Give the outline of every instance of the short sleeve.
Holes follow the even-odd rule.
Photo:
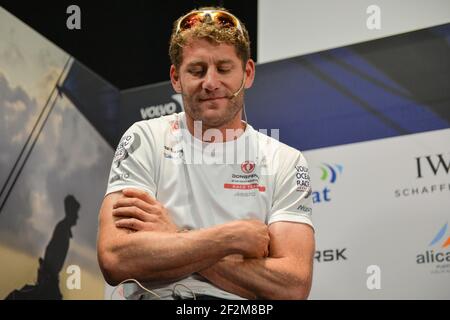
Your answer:
[[[154,197],[156,196],[155,171],[156,167],[154,157],[156,148],[150,128],[141,122],[133,124],[125,133],[120,141],[115,152],[108,180],[106,195],[126,188],[136,188],[145,191]]]
[[[312,204],[310,176],[307,162],[303,155],[297,150],[291,148],[280,151],[279,157],[280,161],[280,165],[276,172],[274,192],[272,204],[272,209],[268,220],[268,224],[280,221],[296,222],[310,225],[314,229],[312,221]]]

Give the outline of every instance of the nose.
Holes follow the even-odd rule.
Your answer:
[[[212,68],[209,68],[209,69],[205,76],[202,86],[202,88],[208,91],[213,91],[219,88],[220,84],[220,76],[217,72],[217,71]]]

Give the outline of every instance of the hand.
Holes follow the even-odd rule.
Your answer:
[[[151,231],[174,232],[178,232],[177,227],[172,221],[166,208],[159,202],[144,191],[132,188],[122,190],[122,192],[125,197],[118,199],[113,205],[112,215],[116,218],[115,225],[119,228],[125,228],[134,231]]]
[[[239,253],[243,255],[246,258],[263,258],[269,256],[269,245],[270,239],[268,227],[266,224],[258,220],[253,219],[249,220],[241,220],[232,222],[236,232],[238,236],[238,241]]]

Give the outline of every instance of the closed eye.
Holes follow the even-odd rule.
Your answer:
[[[230,72],[231,70],[231,68],[218,68],[218,72],[221,73],[225,74],[226,73]]]
[[[201,77],[204,73],[204,69],[202,68],[194,68],[192,69],[188,69],[188,72],[192,75],[196,77]]]

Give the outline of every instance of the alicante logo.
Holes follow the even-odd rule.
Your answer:
[[[435,249],[428,250],[424,253],[417,255],[416,260],[416,264],[430,264],[428,263],[436,264],[436,271],[432,272],[435,273],[450,272],[450,251],[445,251],[441,250],[450,246],[450,236],[447,236],[448,223],[446,223],[437,233],[433,239],[427,247],[435,247]]]
[[[341,175],[343,171],[343,166],[339,164],[332,165],[325,163],[318,167],[321,171],[321,175],[320,180],[328,184],[335,184],[338,179]],[[331,200],[331,188],[327,185],[321,190],[312,192],[313,198],[313,203],[317,203],[330,202]]]
[[[436,235],[429,245],[429,246],[433,246],[439,242],[440,242],[441,239],[443,239],[446,233],[448,225],[448,223],[446,223],[440,230]],[[442,244],[442,248],[445,248],[450,245],[450,237],[448,237]]]

